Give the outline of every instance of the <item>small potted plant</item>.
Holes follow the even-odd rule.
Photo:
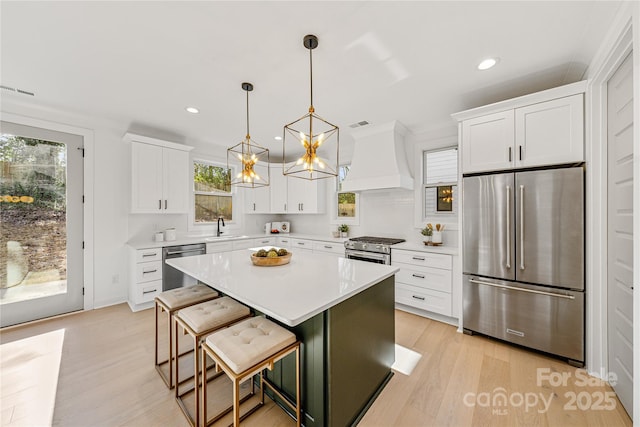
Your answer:
[[[349,226],[345,224],[341,224],[338,228],[341,234],[341,237],[347,237],[349,228]]]
[[[421,230],[421,234],[425,236],[426,238],[425,242],[423,243],[428,244],[431,242],[433,233],[433,227],[431,223],[429,223]]]

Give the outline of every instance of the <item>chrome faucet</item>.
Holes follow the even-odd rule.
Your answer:
[[[223,217],[219,217],[217,223],[217,229],[216,236],[219,237],[223,233],[220,229],[220,221],[222,221],[223,228],[225,225]]]

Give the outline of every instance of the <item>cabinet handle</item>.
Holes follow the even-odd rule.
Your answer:
[[[157,291],[157,289],[152,289],[154,290],[144,291],[143,290],[143,295],[146,294],[153,293]]]
[[[301,242],[296,243],[299,245],[305,245],[305,243]]]
[[[301,206],[300,210],[303,211],[304,209],[303,203],[301,203],[300,206]]]
[[[512,160],[512,149],[510,146],[508,149],[508,161],[511,162]]]
[[[168,209],[168,202],[165,198],[164,206],[165,210]]]
[[[334,246],[324,245],[324,248],[328,249],[332,249],[333,247]]]
[[[417,257],[415,256],[411,258],[414,260],[425,261],[425,258],[423,257]]]
[[[284,207],[284,211],[287,211],[287,205],[285,202]]]
[[[151,257],[156,256],[156,253],[146,253],[142,255],[143,259],[145,257]]]
[[[260,242],[262,243],[269,243],[269,240],[264,240],[262,241]]]
[[[162,208],[162,200],[159,199],[159,210],[163,209]]]
[[[425,300],[425,297],[421,297],[414,295],[412,295],[412,298],[423,301]]]
[[[256,206],[254,202],[253,204],[253,211],[257,210],[256,209]]]
[[[415,274],[412,274],[412,276],[418,278],[423,279],[426,277],[423,275],[417,274],[413,273]]]
[[[157,272],[157,269],[152,269],[154,270],[143,270],[143,274],[147,274]]]
[[[519,160],[522,161],[522,145],[519,145]]]

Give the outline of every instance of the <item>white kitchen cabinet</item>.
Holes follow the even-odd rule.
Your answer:
[[[513,167],[514,121],[514,110],[510,110],[463,121],[462,126],[462,165],[463,173],[507,169]]]
[[[331,254],[340,257],[344,257],[345,251],[344,243],[338,243],[318,241],[314,241],[312,246],[314,254],[315,252]]]
[[[287,236],[278,236],[276,242],[277,246],[286,248],[290,248],[291,246],[291,239]]]
[[[234,250],[247,249],[255,246],[254,244],[254,240],[252,239],[244,239],[240,240],[233,240],[232,243],[232,249]]]
[[[461,164],[463,173],[468,173],[492,171],[580,162],[584,161],[584,82],[579,82],[574,84],[482,107],[452,115],[460,121]]]
[[[149,248],[147,249],[132,249],[130,252],[130,263],[131,267],[130,271],[129,302],[132,312],[151,307],[154,298],[162,292],[162,248]]]
[[[277,238],[274,236],[266,236],[264,237],[252,239],[253,247],[272,246],[276,246],[277,244]]]
[[[225,241],[223,242],[219,242],[207,243],[206,246],[206,253],[208,254],[213,253],[226,252],[234,250],[233,243],[233,241]]]
[[[452,256],[448,255],[418,251],[392,249],[392,265],[399,267],[400,271],[396,275],[396,302],[411,307],[451,317],[453,313],[452,306]]]
[[[192,147],[128,133],[124,135],[124,140],[131,143],[132,174],[131,213],[162,213],[166,214],[187,213],[189,208],[189,194],[190,190],[189,181],[189,152]]]
[[[293,250],[299,250],[297,249],[306,250],[313,250],[313,245],[314,241],[313,240],[303,239],[293,238],[289,240],[291,240],[290,247]]]
[[[273,188],[273,184],[271,181],[269,186],[264,186],[252,188],[243,188],[244,199],[245,203],[245,208],[244,212],[248,214],[256,214],[271,213],[271,188]]]
[[[515,167],[528,167],[577,162],[584,161],[584,145],[583,94],[572,96],[536,104],[515,110]]]
[[[282,213],[287,213],[288,178],[282,174],[283,169],[281,164],[271,166],[270,173],[270,199],[271,213],[277,214]]]
[[[309,214],[324,213],[325,209],[325,180],[309,180],[297,178],[288,178],[288,182],[287,207],[288,213],[304,213]]]

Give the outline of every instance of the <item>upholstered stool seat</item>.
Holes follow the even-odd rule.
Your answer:
[[[272,370],[274,363],[291,353],[296,352],[296,405],[291,405],[287,399],[281,399],[296,412],[297,425],[300,426],[301,420],[300,393],[300,343],[292,332],[263,317],[253,317],[234,324],[227,328],[216,332],[208,336],[202,346],[202,353],[201,362],[203,369],[206,365],[206,356],[211,357],[216,363],[216,368],[225,372],[233,382],[233,402],[234,426],[239,425],[241,419],[240,414],[240,384],[254,375],[260,374],[260,403],[246,413],[245,417],[264,404],[264,384],[281,397],[280,392],[263,376],[262,371],[266,368]],[[206,385],[202,391],[202,425],[208,425],[206,406]]]
[[[173,330],[174,315],[175,311],[189,306],[195,304],[213,299],[218,297],[218,293],[206,285],[198,284],[193,286],[173,289],[161,293],[155,297],[155,366],[161,377],[170,389],[174,387],[173,376],[173,343],[174,339]],[[166,360],[160,361],[159,356],[158,316],[159,312],[167,312],[168,318],[168,356]],[[162,368],[168,362],[168,375],[165,374]],[[175,358],[181,357],[176,354]]]
[[[184,333],[189,335],[193,338],[194,348],[194,383],[195,413],[192,417],[183,401],[183,396],[192,390],[182,391],[176,386],[175,395],[180,407],[191,424],[196,426],[200,417],[199,368],[200,345],[205,337],[215,331],[250,316],[250,309],[227,296],[180,309],[175,315],[176,336],[178,336],[179,328],[183,329]],[[204,372],[203,387],[207,385],[207,370],[205,365]],[[176,378],[179,378],[179,366],[176,364]]]

